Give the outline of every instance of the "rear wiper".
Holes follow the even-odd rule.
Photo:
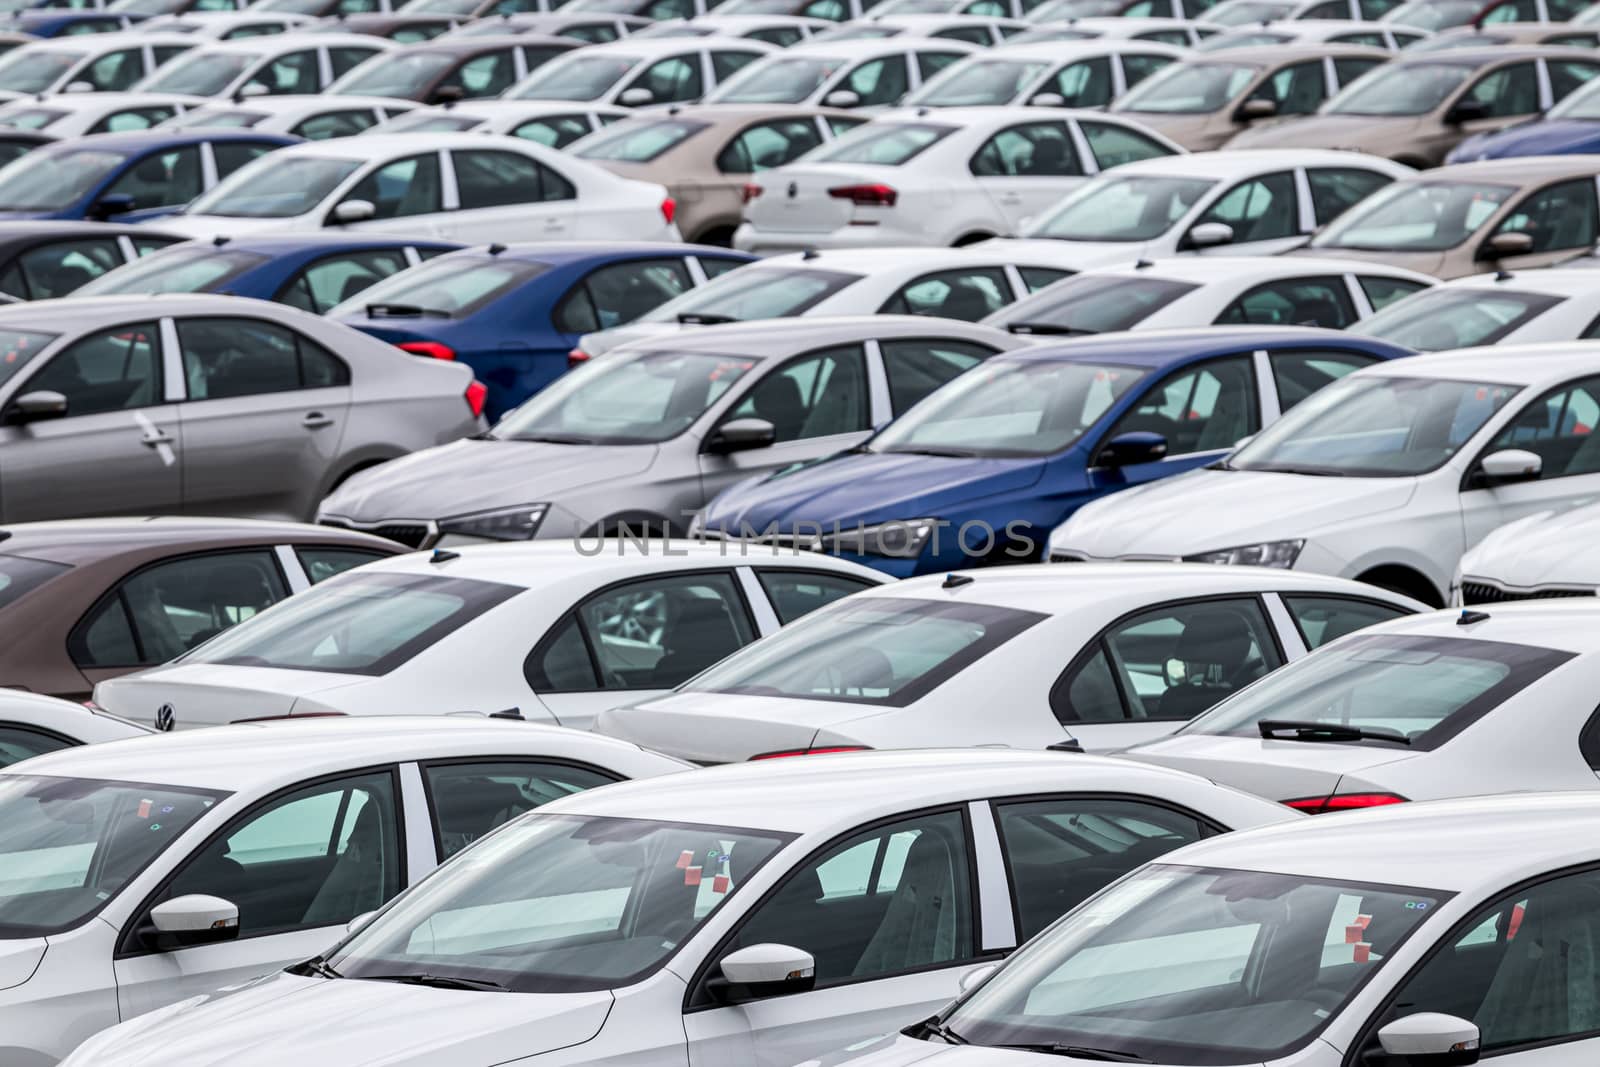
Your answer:
[[[1259,734],[1266,739],[1289,739],[1313,742],[1322,741],[1338,742],[1343,741],[1379,740],[1411,745],[1410,738],[1398,731],[1382,728],[1357,727],[1345,724],[1308,721],[1265,719],[1257,723]]]
[[[1073,336],[1092,335],[1099,332],[1091,329],[1045,322],[1022,321],[1007,323],[1006,330],[1012,334],[1025,335]]]
[[[1071,1057],[1090,1060],[1130,1063],[1153,1063],[1154,1061],[1135,1054],[1121,1051],[1063,1044],[1041,1043],[1037,1044],[1010,1044],[991,1046],[992,1047]]]
[[[453,317],[451,312],[440,309],[424,307],[417,305],[394,303],[373,303],[365,305],[365,311],[368,317],[433,317],[449,319]]]
[[[504,985],[489,980],[472,978],[423,974],[399,974],[395,975],[362,975],[360,980],[379,981],[386,981],[448,989],[499,991],[508,991]]]
[[[734,316],[702,312],[687,312],[676,315],[677,322],[686,325],[709,325],[733,323],[738,321]]]

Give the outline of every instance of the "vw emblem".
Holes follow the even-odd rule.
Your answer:
[[[791,181],[787,187],[787,196],[791,199],[796,198],[798,191],[798,186],[796,182]]]
[[[155,716],[155,726],[158,731],[169,732],[173,730],[175,725],[175,712],[173,706],[168,702],[159,707]]]

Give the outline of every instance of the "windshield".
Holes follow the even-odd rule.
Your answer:
[[[1087,241],[1133,242],[1150,240],[1164,233],[1185,216],[1205,192],[1216,184],[1213,180],[1157,176],[1106,176],[1093,180],[1065,198],[1056,209],[1026,233],[1027,237]]]
[[[74,296],[126,294],[191,293],[215,291],[247,270],[270,261],[270,256],[237,250],[218,249],[208,243],[202,247],[179,247],[154,253],[102,275],[75,291]]]
[[[1313,393],[1227,460],[1230,469],[1360,477],[1413,477],[1438,468],[1455,455],[1520,388],[1516,386],[1472,381],[1368,375],[1358,373]]]
[[[330,94],[377,96],[406,99],[415,97],[457,61],[453,54],[433,52],[403,52],[399,54],[382,53],[352,70],[327,90]]]
[[[1312,248],[1338,248],[1378,251],[1439,251],[1456,247],[1484,225],[1517,189],[1506,185],[1430,180],[1394,182],[1351,208],[1312,240]]]
[[[758,320],[799,315],[861,278],[859,274],[776,266],[751,265],[728,273],[667,302],[640,318],[643,322],[697,320],[704,325],[719,322]]]
[[[1432,31],[1436,31],[1466,24],[1485,8],[1482,0],[1412,0],[1397,7],[1384,15],[1380,20]]]
[[[709,123],[680,119],[639,119],[621,122],[585,140],[583,144],[572,148],[571,153],[582,158],[639,163],[650,162],[707,127]]]
[[[1600,83],[1574,93],[1559,103],[1548,112],[1546,118],[1553,119],[1600,120]]]
[[[211,96],[217,96],[262,57],[258,54],[228,53],[210,53],[197,51],[177,58],[158,70],[136,87],[141,91]]]
[[[466,980],[521,993],[565,993],[608,989],[634,983],[655,970],[790,838],[767,831],[645,820],[536,813],[505,825],[420,884],[333,952],[327,962],[345,979],[378,979],[411,976]]]
[[[636,56],[609,54],[597,56],[577,52],[545,64],[516,88],[504,95],[509,99],[595,100],[602,96],[639,62]]]
[[[1197,114],[1213,112],[1228,106],[1252,81],[1261,68],[1242,64],[1191,61],[1172,65],[1151,76],[1129,91],[1113,108],[1118,111]]]
[[[1058,453],[1076,441],[1110,409],[1118,398],[1148,373],[1137,367],[1055,359],[995,359],[976,367],[929,395],[872,439],[866,447],[872,452],[953,454],[967,456],[1042,456]]]
[[[1414,62],[1375,68],[1330,99],[1323,110],[1328,114],[1381,115],[1421,115],[1432,111],[1441,104],[1477,69],[1475,65],[1443,62]]]
[[[523,591],[521,587],[486,581],[388,572],[367,573],[355,571],[328,580],[251,617],[180,658],[181,662],[237,665],[382,676],[477,617]]]
[[[476,256],[446,256],[433,259],[384,279],[328,311],[328,317],[355,316],[391,317],[395,316],[466,317],[516,286],[548,269],[547,264],[523,260]]]
[[[34,937],[66,931],[100,910],[134,877],[226,793],[133,783],[13,774],[0,775],[0,938]]]
[[[836,57],[805,57],[775,58],[754,64],[742,71],[717,91],[710,103],[798,103],[807,99],[843,66],[845,61]]]
[[[887,123],[871,122],[840,137],[831,145],[815,150],[807,155],[807,162],[835,162],[893,166],[899,166],[913,159],[935,143],[952,133],[958,127],[921,123]]]
[[[52,151],[47,150],[29,153],[0,170],[0,211],[50,211],[65,208],[86,195],[126,161],[127,156],[120,152],[80,150]]]
[[[1057,282],[1004,309],[985,324],[1009,327],[1016,332],[1050,334],[1090,334],[1127,330],[1197,288],[1198,284],[1155,278],[1120,275],[1082,275]]]
[[[1051,68],[1052,63],[1042,60],[1035,61],[986,59],[963,62],[942,73],[905,101],[906,107],[919,106],[944,107],[1006,105],[1017,99]]]
[[[1315,1037],[1448,894],[1288,875],[1151,864],[1094,896],[1009,959],[997,974],[944,1016],[943,1024],[973,1046],[1096,1050],[1088,1059],[1213,1065],[1259,1063],[1289,1055]]]
[[[187,209],[186,213],[249,218],[287,218],[302,215],[314,209],[362,166],[361,161],[310,156],[288,159],[271,156],[253,161],[197,199]]]
[[[11,128],[29,130],[43,129],[68,113],[64,111],[40,107],[30,107],[7,111],[0,115],[0,125]]]
[[[0,59],[0,90],[28,93],[43,92],[52,86],[81,60],[85,58],[85,53],[78,51],[32,49],[24,47]]]
[[[1350,327],[1350,332],[1381,338],[1419,351],[1437,351],[1495,343],[1545,311],[1564,302],[1565,298],[1548,294],[1481,288],[1440,288],[1421,292],[1395,303]]]
[[[495,438],[518,440],[550,440],[566,443],[638,444],[665,441],[682,433],[756,363],[758,359],[689,352],[649,351],[618,354],[580,366],[505,416],[493,429]]]

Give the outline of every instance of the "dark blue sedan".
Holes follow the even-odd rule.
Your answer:
[[[1478,134],[1462,142],[1446,159],[1446,163],[1460,163],[1491,159],[1552,155],[1600,153],[1600,81],[1568,96],[1543,116],[1494,132]]]
[[[329,312],[330,316],[414,354],[464,362],[489,389],[487,413],[492,421],[546,386],[569,368],[569,356],[582,335],[630,322],[681,293],[755,258],[726,248],[641,242],[636,244],[551,243],[477,247],[437,258],[385,281]]]
[[[856,450],[745,481],[716,496],[700,517],[698,527],[713,537],[804,538],[827,550],[899,576],[1040,558],[1050,531],[1082,505],[1101,496],[1214,462],[1321,386],[1370,363],[1411,354],[1409,349],[1337,331],[1311,327],[1213,327],[1111,334],[1002,353],[946,384]]]
[[[0,174],[0,219],[79,219],[137,221],[169,214],[258,156],[296,142],[300,139],[267,133],[218,129],[157,130],[101,134],[63,140],[28,153]]]

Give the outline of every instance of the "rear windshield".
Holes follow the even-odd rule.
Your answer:
[[[0,608],[7,607],[29,592],[71,569],[70,565],[12,555],[0,555]]]
[[[208,243],[201,247],[179,247],[153,254],[94,279],[76,292],[78,296],[121,294],[189,293],[214,291],[246,271],[270,260],[270,256],[238,250],[218,249]]]
[[[1196,284],[1163,279],[1109,275],[1070,278],[1054,284],[1005,309],[991,324],[1004,326],[1016,333],[1067,335],[1091,334],[1129,329],[1200,286]]]
[[[1564,297],[1543,293],[1477,289],[1439,289],[1420,292],[1379,311],[1351,328],[1351,332],[1375,337],[1422,351],[1434,351],[1493,344],[1546,311],[1565,301]]]
[[[735,321],[750,321],[799,315],[861,278],[860,274],[793,267],[751,265],[728,273],[667,302],[644,316],[640,321],[684,321],[701,324]]]
[[[1267,734],[1282,740],[1362,745],[1428,751],[1436,748],[1571,658],[1574,653],[1533,646],[1455,637],[1374,634],[1349,637],[1267,677],[1183,727],[1179,733],[1257,737]]]
[[[668,119],[660,121],[638,120],[621,124],[588,140],[583,146],[573,149],[573,154],[582,158],[623,162],[643,163],[651,161],[708,127],[709,123],[678,119]]]
[[[448,256],[437,258],[384,279],[329,310],[328,317],[365,316],[376,318],[427,318],[446,319],[467,317],[528,280],[548,270],[548,264],[532,261],[491,257]]]
[[[838,139],[833,147],[820,150],[810,155],[809,161],[897,166],[906,163],[955,130],[953,126],[916,123],[886,124],[871,123]]]

